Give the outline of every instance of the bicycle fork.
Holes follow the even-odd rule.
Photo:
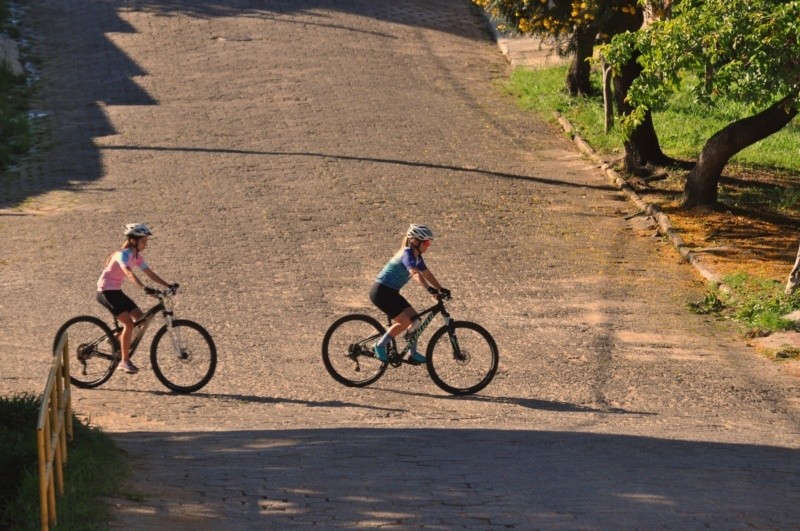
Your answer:
[[[458,342],[458,340],[453,323],[453,319],[448,315],[444,315],[445,323],[448,329],[448,335],[451,345],[453,349],[453,356],[455,360],[459,361],[463,361],[467,358],[462,352]]]
[[[185,354],[183,349],[183,345],[180,336],[180,334],[177,328],[173,326],[173,316],[172,312],[164,312],[164,317],[167,328],[167,333],[169,336],[176,353],[179,357],[183,357]]]

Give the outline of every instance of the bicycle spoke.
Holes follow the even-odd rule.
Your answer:
[[[431,378],[441,388],[453,394],[470,394],[484,388],[492,379],[497,369],[498,357],[497,349],[493,339],[484,329],[474,323],[458,322],[455,325],[455,338],[451,339],[445,327],[434,334],[428,347],[428,367]]]
[[[173,323],[172,332],[165,325],[154,337],[151,349],[151,361],[154,372],[159,380],[166,386],[176,392],[185,393],[193,392],[198,390],[208,383],[213,375],[216,367],[216,348],[209,334],[199,324],[186,320],[177,320]]]
[[[360,315],[350,315],[336,321],[329,329],[324,338],[322,350],[325,367],[334,379],[345,385],[352,386],[365,386],[371,384],[383,374],[387,365],[374,357],[371,350],[372,346],[384,332],[380,324],[374,319],[368,316]]]
[[[67,335],[70,360],[70,374],[72,383],[78,387],[89,388],[98,386],[108,380],[116,367],[119,353],[114,351],[116,346],[110,330],[101,320],[91,316],[79,316],[69,321],[63,325],[56,335],[54,347],[63,334]]]

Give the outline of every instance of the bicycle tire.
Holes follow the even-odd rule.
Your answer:
[[[387,330],[373,317],[361,314],[350,314],[339,319],[330,326],[323,339],[322,346],[322,356],[324,365],[329,374],[338,382],[349,387],[364,387],[377,381],[384,373],[387,367],[387,362],[383,362],[371,355],[371,347]],[[356,373],[366,372],[365,377],[357,378]],[[362,365],[367,368],[364,372]],[[392,348],[393,344],[386,347]]]
[[[120,360],[119,345],[110,327],[99,318],[87,315],[82,315],[73,318],[65,322],[57,331],[53,344],[54,352],[63,334],[67,334],[70,357],[70,382],[77,387],[86,389],[98,387],[107,381],[113,374]]]
[[[205,386],[212,378],[215,372],[217,361],[216,347],[210,334],[199,324],[193,321],[183,319],[179,319],[172,322],[173,329],[177,329],[181,343],[180,352],[176,353],[174,346],[169,337],[163,348],[159,349],[163,339],[168,330],[167,324],[158,330],[152,340],[150,358],[153,371],[159,381],[169,389],[177,393],[186,394],[197,391]]]
[[[496,343],[490,333],[478,324],[465,321],[455,321],[451,325],[455,332],[458,346],[463,358],[458,358],[449,335],[449,327],[445,325],[436,331],[429,341],[426,354],[426,367],[431,378],[438,387],[446,392],[456,395],[466,395],[475,393],[485,388],[495,376],[499,362],[499,354]],[[442,342],[443,337],[447,340]]]

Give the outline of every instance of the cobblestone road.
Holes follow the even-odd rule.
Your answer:
[[[146,255],[154,270],[185,287],[176,312],[205,324],[216,340],[221,358],[215,380],[194,396],[175,396],[162,389],[139,352],[140,375],[118,374],[99,390],[75,390],[75,409],[112,433],[136,465],[131,491],[143,493],[143,501],[117,500],[113,525],[133,529],[251,529],[302,525],[562,528],[793,527],[800,521],[799,382],[753,353],[727,325],[687,313],[685,302],[703,297],[703,284],[654,229],[555,128],[521,112],[498,85],[508,71],[479,14],[462,0],[330,1],[49,0],[33,4],[28,17],[39,33],[43,77],[42,110],[48,112],[48,146],[22,175],[5,181],[0,202],[0,392],[40,392],[49,362],[48,349],[59,323],[80,312],[103,315],[93,298],[94,283],[125,222],[145,219],[157,233]],[[457,399],[441,394],[421,368],[391,371],[374,386],[359,391],[339,386],[325,372],[318,353],[322,335],[334,318],[352,311],[372,312],[365,294],[377,271],[394,251],[409,220],[431,223],[438,235],[427,262],[455,296],[453,315],[482,323],[497,338],[502,363],[496,380],[478,396]],[[419,307],[428,299],[412,286],[407,296]]]

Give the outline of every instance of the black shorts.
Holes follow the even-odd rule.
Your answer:
[[[396,317],[406,309],[411,307],[407,300],[401,295],[399,291],[388,287],[376,281],[371,288],[369,293],[370,301],[374,304],[390,318]]]
[[[129,312],[139,307],[132,300],[120,290],[111,290],[109,291],[102,291],[97,293],[97,301],[111,312],[114,317],[116,317],[123,313]]]

